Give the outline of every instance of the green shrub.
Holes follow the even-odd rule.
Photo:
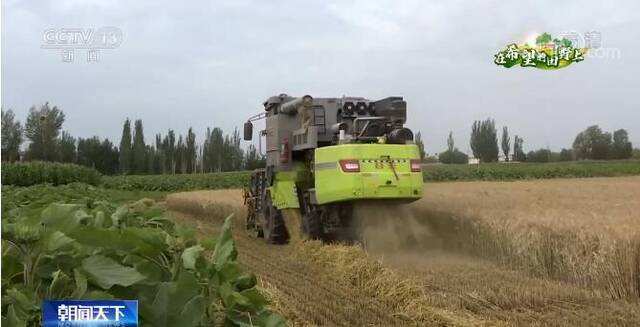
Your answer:
[[[617,161],[581,161],[546,163],[489,163],[476,165],[460,164],[428,164],[423,166],[424,180],[430,182],[437,181],[507,180],[557,178],[640,175],[640,160],[619,160]],[[111,176],[103,176],[102,181],[102,186],[113,189],[133,191],[137,190],[174,192],[195,190],[241,188],[247,185],[251,171],[242,171],[240,172],[208,173],[204,174]]]
[[[607,177],[631,175],[640,175],[640,160],[620,160],[618,161],[580,161],[549,163],[491,163],[475,165],[424,165],[423,172],[425,181],[439,181],[510,180],[556,178],[591,177]]]
[[[573,159],[573,150],[571,149],[565,149],[563,148],[560,152],[559,157],[559,161],[572,161]]]
[[[47,183],[55,185],[61,185],[76,182],[81,182],[93,185],[98,185],[101,180],[101,174],[94,169],[78,165],[53,162],[31,161],[33,162],[16,162],[12,163],[6,162],[2,162],[2,185],[28,186]]]
[[[534,162],[541,163],[552,162],[552,153],[550,150],[546,149],[538,149],[540,150],[532,151],[528,152],[526,156],[526,161],[529,162]]]
[[[206,189],[218,189],[239,188],[244,187],[248,182],[251,171],[243,171],[239,172],[229,172],[198,174],[164,175],[136,175],[114,176],[104,176],[102,182],[104,187],[121,190],[165,191],[173,192]]]
[[[454,151],[448,150],[439,154],[439,160],[441,163],[448,164],[467,164],[469,160],[469,159],[468,155],[462,152],[457,149],[452,150]]]

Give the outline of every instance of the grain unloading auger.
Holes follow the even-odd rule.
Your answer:
[[[352,212],[355,201],[368,200],[398,202],[412,202],[422,197],[423,183],[419,150],[413,142],[413,132],[403,126],[406,120],[406,103],[402,97],[390,97],[376,101],[358,97],[327,98],[295,97],[283,94],[266,99],[263,112],[250,118],[244,125],[244,140],[252,140],[253,121],[266,118],[266,129],[259,134],[266,137],[266,167],[254,171],[245,190],[245,202],[247,209],[246,228],[252,234],[263,238],[270,243],[283,243],[299,237],[327,240],[357,240],[357,231]]]

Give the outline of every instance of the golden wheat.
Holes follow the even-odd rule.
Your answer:
[[[632,295],[640,248],[626,245],[619,240],[633,240],[638,229],[634,224],[633,214],[637,208],[638,178],[537,182],[427,184],[425,199],[408,207],[379,208],[368,206],[356,213],[374,219],[365,225],[369,254],[357,246],[322,245],[317,242],[296,242],[287,246],[267,246],[259,240],[247,238],[242,231],[242,199],[240,190],[191,192],[171,195],[166,199],[169,208],[195,214],[197,219],[186,220],[199,226],[199,230],[207,235],[229,212],[237,212],[236,231],[241,263],[259,275],[261,287],[266,290],[275,307],[297,325],[395,325],[399,323],[415,325],[628,325],[640,319],[640,307]],[[524,272],[505,270],[494,264],[456,254],[448,249],[462,250],[545,278],[530,277]],[[574,222],[558,220],[572,212]],[[408,238],[412,253],[402,252]],[[604,298],[627,298],[623,301],[612,301]],[[600,222],[611,226],[596,229]],[[385,257],[385,249],[396,252]],[[568,280],[574,284],[553,280]],[[616,224],[628,226],[620,229]]]
[[[616,298],[640,297],[640,177],[600,178],[576,180],[559,180],[516,182],[475,182],[426,184],[424,199],[412,205],[412,211],[439,234],[447,247],[461,249],[532,273],[538,276],[570,281]]]

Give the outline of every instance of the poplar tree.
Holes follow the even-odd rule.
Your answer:
[[[493,162],[497,161],[499,152],[498,146],[497,133],[494,120],[489,118],[483,121],[473,121],[472,130],[470,141],[471,148],[475,157],[479,159],[482,162]]]
[[[119,154],[119,167],[120,173],[124,174],[128,174],[132,172],[132,146],[131,123],[128,117],[124,122],[123,129],[120,143]]]
[[[139,119],[135,121],[132,150],[132,155],[133,171],[139,174],[147,172],[146,148],[146,144],[144,139],[144,135],[143,126],[142,120]]]
[[[505,157],[505,161],[509,162],[510,144],[510,139],[507,126],[504,126],[503,129],[501,143],[502,150]]]

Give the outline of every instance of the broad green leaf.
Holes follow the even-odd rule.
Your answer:
[[[41,239],[43,232],[43,228],[38,225],[32,225],[21,222],[16,223],[8,224],[3,224],[2,229],[2,239],[5,239],[17,244],[31,244]]]
[[[165,228],[169,226],[172,226],[172,222],[169,218],[162,216],[156,216],[158,217],[153,217],[145,220],[144,225],[145,227],[149,226],[150,227],[161,228]]]
[[[195,232],[192,227],[182,224],[178,224],[174,226],[175,235],[185,240],[190,240],[195,238]]]
[[[214,272],[213,278],[214,283],[220,284],[225,283],[234,283],[240,273],[239,268],[237,264],[232,262],[233,263],[228,263],[221,265],[216,265]]]
[[[170,290],[172,283],[161,283],[158,287],[158,291],[152,305],[153,311],[153,317],[145,317],[155,326],[167,326],[168,320],[168,311],[171,291]]]
[[[52,253],[56,251],[62,250],[64,248],[69,246],[73,243],[73,239],[70,238],[61,232],[59,231],[52,231],[45,234],[42,240],[43,250],[47,253]]]
[[[251,288],[241,291],[240,294],[245,298],[246,298],[248,303],[252,306],[260,308],[267,305],[269,303],[268,302],[264,296],[255,288]]]
[[[197,295],[189,300],[182,308],[182,310],[172,321],[172,325],[177,326],[199,326],[203,320],[205,312],[205,298],[201,295]]]
[[[143,284],[154,285],[160,282],[167,281],[164,279],[170,279],[170,274],[164,272],[164,270],[154,263],[150,261],[146,260],[142,260],[134,265],[135,269],[147,278],[140,282]]]
[[[286,321],[283,317],[276,313],[265,310],[257,313],[238,311],[227,312],[226,317],[227,321],[231,321],[231,325],[235,326],[246,327],[262,326],[265,327],[282,327],[287,326]]]
[[[78,269],[74,269],[74,277],[76,285],[76,289],[72,292],[71,298],[75,299],[82,298],[86,292],[87,290],[87,279],[85,275]]]
[[[186,269],[196,270],[196,262],[197,258],[199,258],[204,249],[203,247],[199,245],[195,245],[184,250],[181,256],[183,263],[183,267]]]
[[[181,271],[175,284],[176,285],[172,295],[171,301],[172,307],[179,308],[183,306],[192,298],[200,293],[201,289],[193,273],[186,271]],[[177,310],[173,310],[173,312],[177,313]]]
[[[257,279],[255,275],[253,274],[245,274],[239,277],[238,277],[236,281],[235,282],[235,286],[238,291],[242,291],[254,287],[257,283]]]
[[[205,311],[205,300],[202,294],[202,290],[192,273],[183,270],[176,282],[170,282],[158,283],[156,294],[152,297],[146,292],[139,298],[141,302],[140,307],[141,316],[147,322],[154,326],[191,326],[192,321],[200,322]]]
[[[88,274],[88,279],[104,289],[108,289],[115,285],[125,286],[126,287],[134,284],[144,279],[145,277],[133,268],[122,265],[110,258],[99,255],[95,255],[87,258],[82,261],[82,268]]]
[[[112,224],[111,228],[119,228],[121,222],[129,212],[129,210],[127,206],[123,205],[123,206],[118,207],[115,212],[111,215],[111,220]]]
[[[223,303],[226,308],[230,308],[234,306],[238,301],[243,301],[239,297],[239,293],[234,290],[230,283],[224,282],[219,285],[218,289],[221,299]]]
[[[27,321],[23,320],[24,319],[19,318],[14,307],[14,305],[9,305],[7,309],[7,313],[6,317],[2,317],[2,321],[1,325],[3,326],[20,327],[26,327],[27,325]]]
[[[106,292],[98,290],[92,290],[87,292],[80,298],[82,299],[95,300],[107,300],[114,299],[116,298],[112,295]]]
[[[252,308],[257,310],[268,304],[266,300],[255,288],[251,288],[240,292],[233,290],[230,291],[226,294],[227,300],[231,300],[227,303],[225,301],[225,304],[229,310],[229,308],[242,311],[251,311]],[[225,292],[227,292],[226,287],[225,288]]]
[[[281,315],[274,312],[268,311],[264,311],[266,312],[261,313],[255,324],[256,325],[260,325],[266,327],[283,327],[287,326],[287,323],[285,319]]]
[[[232,235],[231,227],[233,214],[226,218],[221,230],[219,238],[215,248],[214,255],[214,262],[216,266],[225,264],[231,262],[235,262],[237,256],[237,252],[234,241]]]
[[[90,225],[85,227],[76,229],[69,233],[69,236],[84,245],[105,248],[109,248],[152,256],[160,254],[166,247],[164,232],[154,229],[127,228],[116,230],[96,228]]]
[[[122,230],[123,238],[128,242],[135,244],[136,248],[134,251],[143,253],[152,256],[158,255],[168,247],[166,240],[167,233],[161,229],[149,228],[129,227]]]
[[[19,251],[14,247],[10,243],[3,240],[2,243],[2,257],[1,272],[3,280],[8,280],[13,276],[17,276],[22,274],[23,270],[23,261]]]
[[[68,236],[72,238],[82,245],[97,247],[111,248],[126,251],[131,250],[135,247],[131,242],[127,242],[119,231],[115,230],[110,230],[98,228],[91,226],[88,226],[76,229],[68,233]]]
[[[207,238],[199,241],[199,244],[206,250],[211,251],[215,250],[215,245],[216,247],[217,240],[213,238]]]
[[[18,317],[25,319],[29,319],[31,315],[39,310],[39,308],[33,294],[25,293],[15,288],[11,288],[13,289],[6,290],[6,293],[2,300],[3,305],[8,304],[12,304]]]
[[[72,204],[52,204],[44,209],[41,215],[41,223],[49,228],[63,232],[66,232],[75,228],[84,220],[92,218],[92,217],[82,210],[80,205]]]
[[[37,277],[46,280],[45,285],[49,284],[52,274],[59,270],[65,271],[69,271],[75,266],[79,265],[79,260],[83,258],[79,257],[75,257],[71,256],[72,251],[65,254],[61,253],[53,255],[45,255],[40,257],[37,267],[35,267],[35,273]]]
[[[61,299],[72,293],[73,287],[73,283],[72,279],[60,270],[56,270],[52,275],[53,279],[48,289],[47,294],[47,299]]]
[[[153,286],[145,286],[139,287],[137,298],[139,303],[138,304],[139,315],[140,315],[142,321],[146,322],[148,324],[150,323],[149,319],[154,316],[154,310],[153,303],[156,296],[158,288],[162,283],[157,283]]]
[[[101,228],[104,226],[105,216],[104,212],[102,211],[98,211],[95,216],[93,224],[96,227]]]

